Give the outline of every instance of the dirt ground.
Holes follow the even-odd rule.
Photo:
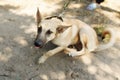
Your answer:
[[[44,18],[47,15],[57,15],[62,12],[62,8],[64,4],[68,0],[0,0],[0,80],[120,80],[120,41],[117,41],[115,45],[112,47],[106,50],[95,53],[91,53],[83,55],[84,56],[79,57],[79,59],[75,59],[66,55],[62,52],[57,54],[56,55],[49,58],[44,64],[38,65],[37,62],[38,59],[42,54],[55,47],[54,45],[50,43],[45,46],[44,48],[40,49],[38,49],[34,48],[33,42],[36,34],[36,25],[35,20],[37,7],[39,7],[41,13]],[[63,16],[67,16],[77,18],[85,22],[93,27],[97,27],[104,26],[111,27],[119,31],[120,29],[120,0],[106,0],[102,5],[101,9],[98,9],[94,11],[90,11],[86,10],[86,6],[91,2],[88,0],[72,0],[68,8],[66,8],[65,15]],[[115,35],[120,36],[119,33]]]

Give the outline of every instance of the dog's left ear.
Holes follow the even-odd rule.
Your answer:
[[[37,22],[37,27],[38,27],[40,23],[42,18],[41,19],[41,15],[38,7],[37,10],[36,16]]]
[[[58,29],[57,27],[57,32],[60,33],[64,32],[67,28],[71,27],[72,26],[67,26],[59,25]]]

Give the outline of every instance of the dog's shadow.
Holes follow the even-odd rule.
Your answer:
[[[51,50],[57,47],[57,45],[55,45],[51,42],[49,42],[45,45],[44,46],[44,47],[37,49],[36,48],[35,54],[37,54],[34,61],[36,65],[37,63],[38,65],[38,61],[39,59],[42,55],[50,50]]]

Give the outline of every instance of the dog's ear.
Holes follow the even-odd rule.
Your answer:
[[[36,17],[37,21],[36,19],[37,23],[37,28],[39,24],[40,24],[41,20],[41,15],[38,7],[37,10]]]
[[[57,32],[60,33],[64,32],[67,28],[71,27],[72,26],[67,26],[59,25],[58,29],[57,27]]]

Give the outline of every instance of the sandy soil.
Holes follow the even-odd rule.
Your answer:
[[[118,40],[116,43],[113,47],[106,50],[95,53],[90,53],[80,57],[79,59],[73,59],[73,58],[66,55],[62,52],[57,54],[54,56],[48,59],[44,64],[40,65],[36,64],[36,63],[38,59],[42,54],[55,47],[54,45],[50,43],[45,46],[44,48],[40,49],[38,49],[34,48],[33,43],[36,33],[36,26],[35,19],[36,7],[39,7],[42,15],[44,17],[47,15],[51,15],[58,14],[63,11],[62,10],[63,4],[67,1],[61,0],[0,0],[0,80],[120,80],[120,43]],[[102,4],[102,8],[94,11],[89,11],[85,9],[86,7],[90,2],[86,0],[73,0],[69,6],[66,10],[65,16],[74,17],[75,17],[84,21],[93,27],[106,26],[110,27],[115,28],[120,31],[120,0],[107,0]],[[120,35],[115,34],[119,37]]]

